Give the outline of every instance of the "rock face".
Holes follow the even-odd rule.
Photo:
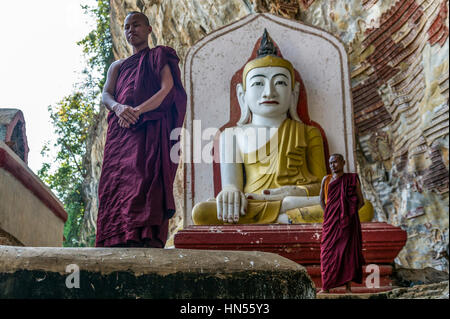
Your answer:
[[[400,287],[410,287],[416,285],[430,284],[434,284],[449,280],[449,276],[448,272],[440,271],[430,267],[422,269],[414,269],[400,268],[395,270],[393,276],[393,285]]]
[[[333,34],[342,40],[349,55],[356,131],[358,172],[362,180],[365,197],[374,204],[376,213],[375,220],[399,226],[408,231],[408,241],[396,260],[397,264],[409,268],[432,267],[439,270],[448,270],[448,196],[449,192],[448,161],[449,136],[448,115],[449,79],[448,2],[441,0],[420,1],[416,0],[385,1],[369,0],[322,1],[318,0],[225,0],[129,0],[125,1],[111,0],[111,28],[115,58],[123,58],[130,55],[131,51],[127,45],[122,30],[122,24],[127,11],[143,11],[149,18],[153,28],[150,45],[168,45],[176,49],[182,62],[189,47],[208,33],[253,12],[270,12],[320,28]],[[92,140],[96,151],[91,153],[90,165],[99,166],[103,135]],[[180,225],[182,207],[179,203],[178,211],[171,223],[171,233]],[[96,220],[95,198],[86,213],[86,220]],[[183,173],[179,172],[175,187],[175,194],[182,194]],[[97,175],[90,176],[90,185],[95,185]],[[103,120],[99,125],[107,126]]]
[[[99,113],[94,124],[90,129],[90,133],[87,142],[88,146],[83,165],[87,168],[87,176],[83,183],[83,197],[86,204],[83,222],[83,227],[81,227],[81,236],[80,241],[86,245],[94,245],[95,241],[96,224],[98,208],[98,182],[100,178],[103,159],[103,154],[107,130],[107,116],[109,111],[104,107],[100,107]]]
[[[0,245],[15,246],[24,246],[22,243],[13,236],[6,232],[1,229],[0,230]]]
[[[276,254],[255,252],[203,251],[195,250],[171,249],[73,248],[40,248],[0,246],[0,298],[162,298],[169,299],[214,298],[277,299],[281,298],[300,299],[315,299],[315,288],[304,267]]]
[[[417,285],[412,287],[406,288],[397,288],[387,292],[376,293],[372,294],[331,294],[317,295],[317,299],[449,299],[449,280],[437,283],[431,284]]]
[[[384,294],[380,294],[380,299],[384,296],[388,299],[449,299],[449,280],[438,283],[425,285],[417,285],[410,288],[398,288]]]

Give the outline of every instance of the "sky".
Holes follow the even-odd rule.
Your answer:
[[[28,165],[35,174],[47,159],[42,158],[40,153],[46,141],[52,141],[49,145],[51,149],[56,139],[47,108],[73,92],[74,85],[82,79],[81,73],[86,64],[81,49],[76,43],[87,35],[95,26],[95,20],[84,12],[80,4],[95,6],[96,0],[28,0],[12,1],[0,0],[0,33],[1,37],[0,58],[0,108],[17,108],[23,112],[29,149]]]

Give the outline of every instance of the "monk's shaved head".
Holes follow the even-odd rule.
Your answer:
[[[344,159],[343,155],[338,153],[335,153],[331,155],[330,158],[334,157],[337,158],[338,158],[342,161],[344,161]]]
[[[136,11],[132,11],[127,14],[126,18],[132,15],[136,15],[136,16],[143,21],[146,26],[150,26],[149,20],[147,16],[141,12]]]
[[[333,153],[329,158],[329,166],[333,174],[339,174],[343,173],[343,171],[345,163],[344,157],[340,154],[338,153]]]

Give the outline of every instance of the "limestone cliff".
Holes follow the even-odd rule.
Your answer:
[[[136,0],[111,0],[111,28],[115,58],[122,58],[130,55],[131,51],[123,36],[122,24],[127,11],[142,11],[148,16],[153,27],[151,45],[168,45],[176,49],[182,61],[189,47],[208,33],[254,12],[270,12],[324,29],[342,40],[350,57],[356,138],[358,146],[358,171],[363,180],[364,194],[374,204],[376,211],[375,220],[388,222],[403,228],[408,231],[408,242],[396,260],[399,265],[412,268],[433,267],[437,269],[448,269],[448,195],[449,191],[448,160],[449,137],[448,114],[449,78],[448,3],[442,0],[402,0],[396,1],[358,0],[327,1],[323,0]],[[105,123],[104,119],[99,125],[97,137],[92,140],[93,150],[89,153],[91,174],[86,193],[91,199],[85,219],[93,225],[96,214],[96,195],[94,191],[101,164]],[[172,232],[180,223],[181,203],[171,225]],[[179,170],[175,190],[176,195],[182,193],[182,176]]]
[[[90,129],[88,140],[87,143],[88,145],[83,164],[87,169],[87,175],[83,183],[83,199],[86,204],[83,222],[81,229],[81,236],[80,241],[86,245],[93,245],[95,241],[95,236],[98,206],[98,183],[101,173],[103,158],[103,152],[106,139],[107,125],[107,120],[108,110],[101,105],[99,113],[95,120],[93,125]]]

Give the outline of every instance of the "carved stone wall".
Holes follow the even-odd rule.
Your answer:
[[[376,210],[375,220],[386,221],[408,231],[408,242],[395,261],[404,267],[416,268],[431,267],[448,270],[449,240],[448,228],[449,160],[448,156],[449,140],[448,113],[449,81],[448,34],[449,30],[448,3],[442,0],[406,0],[392,1],[370,0],[213,0],[129,0],[123,1],[111,0],[111,25],[115,58],[122,58],[130,55],[131,51],[126,43],[122,30],[122,23],[127,12],[136,10],[144,12],[148,16],[153,27],[150,45],[168,45],[176,49],[182,61],[191,45],[210,32],[254,12],[269,12],[318,27],[335,35],[344,43],[350,58],[354,111],[358,148],[358,172],[362,178],[365,197],[371,200]],[[101,160],[100,152],[103,136],[92,141],[98,151],[91,153],[90,165],[97,165]],[[171,224],[172,233],[180,224],[181,216],[178,211]],[[179,172],[174,193],[179,194],[182,190],[182,176]],[[97,214],[95,204],[86,213],[87,221]],[[90,181],[92,185],[97,177],[93,176]],[[104,120],[101,125],[107,126]]]

